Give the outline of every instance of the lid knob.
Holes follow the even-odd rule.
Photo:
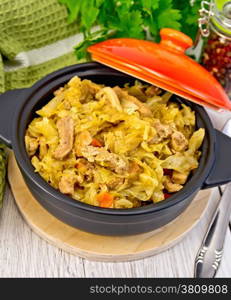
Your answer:
[[[173,29],[167,28],[165,28],[160,31],[161,40],[161,44],[162,46],[170,48],[172,50],[184,53],[187,49],[193,45],[193,42],[191,38],[183,33]]]

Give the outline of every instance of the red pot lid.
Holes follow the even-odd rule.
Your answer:
[[[181,32],[171,29],[165,28],[160,31],[161,39],[160,45],[150,41],[126,38],[111,39],[91,46],[87,49],[92,55],[92,59],[101,63],[145,81],[160,87],[194,102],[214,108],[221,108],[231,110],[231,102],[221,85],[218,82],[207,70],[185,54],[185,50],[193,45],[191,38]]]

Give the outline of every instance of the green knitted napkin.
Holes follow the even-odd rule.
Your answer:
[[[61,5],[57,0],[1,0],[0,3],[0,93],[10,89],[17,88],[27,87],[33,84],[34,82],[50,72],[68,65],[77,63],[73,53],[73,46],[79,41],[78,28],[77,23],[67,24],[67,12],[65,6]]]
[[[83,38],[78,33],[78,27],[77,23],[67,24],[67,12],[65,7],[56,0],[0,0],[0,94],[11,89],[28,87],[45,75],[60,68],[76,63],[76,59],[73,53],[73,47]],[[6,157],[4,147],[0,143],[0,207],[1,205],[5,183],[6,163]]]

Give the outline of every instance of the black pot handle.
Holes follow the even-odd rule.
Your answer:
[[[0,95],[0,141],[7,145],[7,146],[11,148],[12,142],[11,144],[12,128],[12,123],[14,119],[14,116],[21,103],[20,99],[23,95],[27,89],[16,89],[14,90],[8,91]]]
[[[225,184],[229,182],[231,182],[231,138],[228,136],[217,130],[215,130],[216,135],[215,156],[215,161],[212,169],[209,175],[204,184],[203,188],[209,188]]]

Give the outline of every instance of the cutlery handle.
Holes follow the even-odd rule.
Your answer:
[[[210,226],[202,243],[202,245],[197,255],[195,265],[195,278],[212,278],[215,276],[220,264],[223,252],[223,247],[227,229],[229,222],[231,211],[231,184],[228,184],[221,199]]]

